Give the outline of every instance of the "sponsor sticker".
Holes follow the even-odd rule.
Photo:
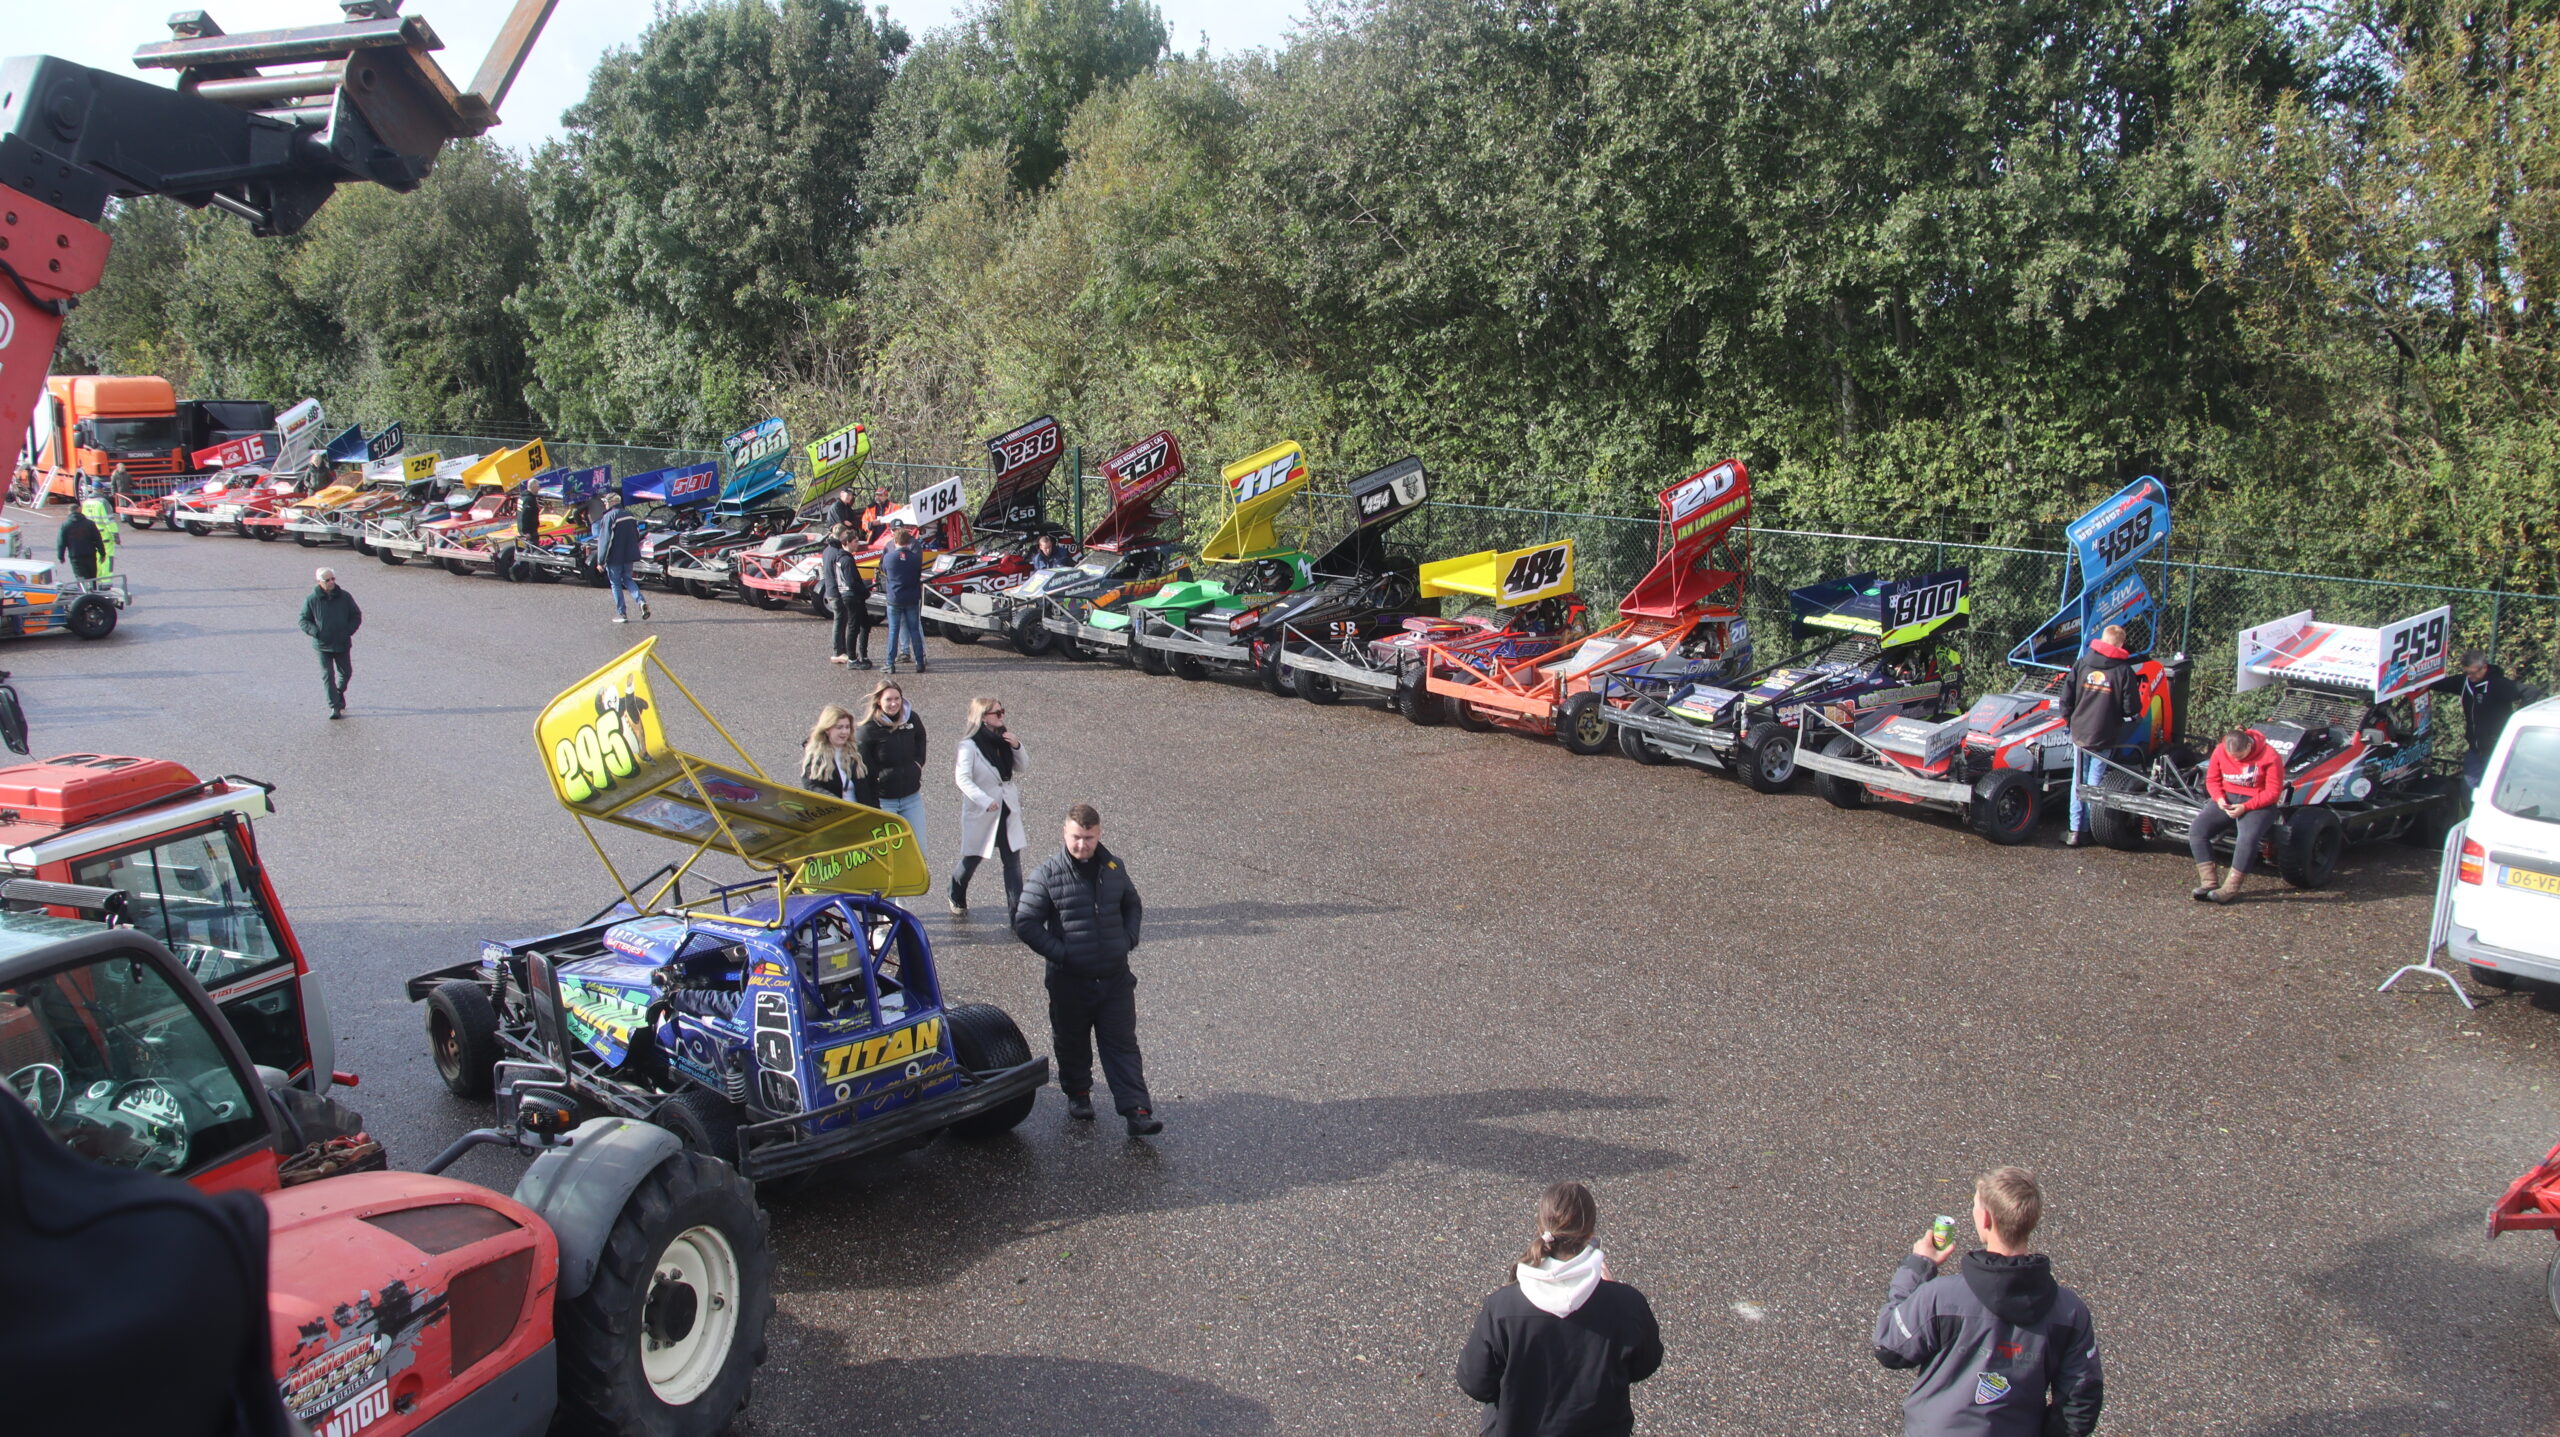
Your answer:
[[[1978,1375],[1974,1398],[1974,1405],[1985,1405],[1995,1403],[2008,1395],[2013,1388],[2010,1380],[1999,1374],[1986,1372]]]

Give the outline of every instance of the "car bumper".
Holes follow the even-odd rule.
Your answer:
[[[2560,958],[2530,954],[2483,942],[2476,931],[2455,923],[2448,927],[2445,946],[2448,956],[2459,961],[2495,971],[2547,983],[2560,984]]]
[[[1799,768],[1853,780],[1873,790],[1920,801],[1933,802],[1959,808],[1970,804],[1973,786],[1961,782],[1933,779],[1898,769],[1822,753],[1800,746],[1796,754]]]
[[[740,1171],[751,1180],[765,1181],[920,1139],[1038,1089],[1048,1081],[1050,1066],[1047,1058],[1036,1058],[1013,1067],[974,1074],[963,1087],[938,1097],[917,1100],[889,1115],[856,1121],[826,1132],[807,1133],[808,1123],[879,1099],[874,1092],[848,1102],[740,1127]]]

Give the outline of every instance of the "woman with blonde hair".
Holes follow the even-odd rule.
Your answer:
[[[1605,1254],[1593,1243],[1597,1206],[1585,1185],[1567,1180],[1546,1188],[1537,1207],[1539,1234],[1513,1268],[1514,1282],[1487,1297],[1457,1365],[1457,1384],[1466,1395],[1491,1407],[1482,1430],[1497,1437],[1622,1437],[1634,1428],[1629,1388],[1653,1375],[1664,1357],[1658,1324],[1643,1294],[1611,1278]]]
[[[865,718],[856,732],[862,767],[871,785],[874,805],[906,820],[914,836],[919,854],[928,854],[924,801],[920,792],[928,739],[920,716],[907,701],[895,678],[877,683],[868,697]]]
[[[855,802],[869,803],[869,780],[862,766],[856,740],[857,720],[851,712],[838,704],[827,704],[821,710],[805,742],[800,781],[802,787]]]
[[[950,883],[949,906],[954,916],[967,916],[967,888],[977,867],[991,852],[1001,859],[1009,922],[1022,893],[1023,879],[1020,854],[1026,842],[1017,780],[1028,770],[1019,738],[1007,729],[1005,707],[999,699],[983,696],[970,700],[965,737],[955,748],[955,781],[962,798],[963,855]]]

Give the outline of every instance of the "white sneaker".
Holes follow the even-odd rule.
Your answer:
[[[615,624],[623,624],[628,622],[627,616],[618,614],[612,618],[611,622]]]

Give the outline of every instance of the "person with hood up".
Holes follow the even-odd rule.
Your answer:
[[[2083,784],[2098,785],[2104,774],[2104,759],[2120,746],[2127,726],[2141,710],[2140,680],[2126,644],[2129,633],[2123,625],[2107,625],[2071,671],[2064,699],[2071,738],[2077,750],[2069,807],[2066,846],[2079,847],[2088,841],[2087,807],[2079,791]]]
[[[1010,919],[1023,891],[1021,852],[1026,844],[1018,780],[1028,769],[1020,738],[1008,729],[1003,701],[985,695],[970,700],[964,741],[955,746],[955,782],[962,799],[963,857],[950,882],[949,905],[952,915],[966,917],[968,888],[974,872],[991,852],[1000,859]]]
[[[2227,904],[2238,898],[2274,819],[2284,784],[2285,760],[2254,730],[2237,727],[2226,732],[2213,750],[2206,769],[2207,800],[2191,824],[2190,848],[2200,882],[2191,895],[2198,901]],[[2233,834],[2233,854],[2227,880],[2218,874],[2213,844],[2223,834]]]
[[[1920,1372],[1904,1404],[1906,1437],[2087,1437],[2096,1430],[2103,1401],[2102,1370],[2089,1309],[2076,1293],[2054,1281],[2048,1258],[2026,1247],[2041,1214],[2041,1192],[2034,1176],[2021,1168],[2003,1167],[1977,1180],[1972,1219],[1984,1249],[1964,1255],[1958,1273],[1941,1274],[1938,1267],[1955,1253],[1956,1240],[1925,1231],[1895,1271],[1872,1341],[1877,1359],[1888,1369]]]
[[[1490,1437],[1619,1437],[1635,1429],[1629,1389],[1659,1369],[1664,1353],[1656,1318],[1641,1292],[1611,1278],[1606,1256],[1593,1242],[1597,1204],[1584,1184],[1567,1180],[1550,1186],[1540,1198],[1537,1216],[1540,1232],[1514,1267],[1514,1282],[1487,1297],[1458,1361],[1455,1380],[1462,1393],[1487,1406],[1481,1430]]]
[[[84,510],[74,509],[65,520],[58,534],[57,562],[69,561],[76,578],[84,585],[94,584],[100,573],[100,561],[107,549],[99,525]]]
[[[2461,656],[2461,674],[2449,675],[2431,686],[2434,691],[2460,695],[2466,744],[2462,770],[2466,784],[2475,787],[2480,784],[2487,760],[2514,710],[2524,701],[2522,690],[2483,651],[2471,650]]]

